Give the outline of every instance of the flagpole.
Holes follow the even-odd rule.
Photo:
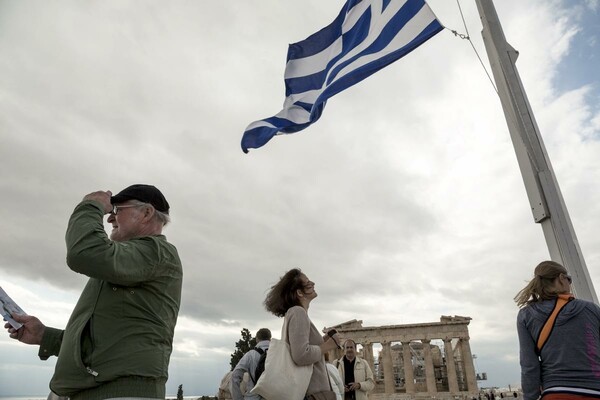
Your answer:
[[[530,105],[515,64],[518,53],[506,40],[492,0],[475,0],[477,5],[483,26],[482,35],[517,158],[533,214],[534,221],[542,226],[551,259],[564,265],[572,276],[575,294],[580,298],[598,303],[598,299],[556,178]]]

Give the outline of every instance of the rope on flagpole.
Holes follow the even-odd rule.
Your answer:
[[[498,91],[490,75],[487,70],[487,69],[475,47],[470,37],[465,19],[460,4],[459,0],[456,0],[460,13],[462,19],[466,34],[462,34],[456,31],[457,30],[452,30],[448,28],[453,34],[461,39],[468,40],[486,74],[496,93],[498,94]]]

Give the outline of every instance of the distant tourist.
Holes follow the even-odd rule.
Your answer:
[[[337,368],[330,362],[329,353],[324,354],[327,369],[329,376],[330,381],[332,388],[336,395],[336,400],[344,400],[344,384],[339,372]]]
[[[368,397],[368,392],[374,389],[375,385],[372,372],[370,367],[366,361],[356,355],[356,344],[353,340],[349,339],[344,342],[344,356],[333,364],[337,366],[344,383],[345,400],[366,400]]]
[[[307,397],[320,392],[332,392],[324,359],[324,354],[338,347],[339,339],[339,334],[335,333],[332,337],[326,336],[326,341],[319,331],[310,320],[307,313],[310,304],[317,296],[314,283],[299,269],[293,269],[286,272],[268,293],[264,303],[266,310],[279,317],[284,317],[287,322],[287,333],[292,359],[298,365],[313,365],[313,373],[306,393]]]
[[[219,387],[217,395],[218,400],[230,400],[232,399],[231,392],[231,378],[233,371],[228,371],[224,376],[221,381]]]
[[[110,191],[99,191],[86,195],[73,211],[66,231],[67,264],[75,272],[90,277],[64,330],[47,327],[36,317],[14,315],[14,319],[24,325],[18,330],[6,326],[11,337],[27,344],[39,345],[39,356],[43,361],[52,356],[58,356],[50,387],[53,393],[75,400],[92,400],[122,398],[149,399],[164,399],[175,326],[179,312],[182,282],[182,266],[176,249],[162,234],[163,227],[169,222],[169,204],[161,192],[152,185],[132,185],[114,196]],[[107,222],[113,226],[109,240],[104,228],[103,216],[108,214]]]
[[[271,331],[266,328],[260,328],[256,334],[256,339],[257,343],[255,347],[246,353],[237,364],[233,371],[231,378],[231,395],[233,400],[259,400],[260,396],[250,393],[250,391],[255,385],[258,378],[256,373],[260,358],[268,350],[271,338]],[[243,394],[241,387],[245,373],[248,373],[249,378],[245,388],[246,390]]]
[[[600,307],[593,303],[577,299],[570,293],[571,277],[563,266],[553,261],[544,261],[535,268],[534,277],[514,298],[520,309],[517,319],[517,325],[520,347],[521,381],[524,400],[535,400],[542,396],[542,400],[579,400],[600,398]]]

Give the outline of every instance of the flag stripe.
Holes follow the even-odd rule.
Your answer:
[[[362,53],[356,56],[345,64],[334,69],[332,75],[338,74],[339,69],[343,68],[341,75],[352,74],[355,69],[376,61],[390,59],[384,66],[407,54],[423,42],[423,38],[428,38],[434,29],[433,34],[437,33],[437,21],[431,22],[427,19],[420,18],[420,13],[405,25],[403,30],[401,31],[387,43],[385,43],[385,47],[380,48],[374,44],[373,48],[367,49]],[[365,78],[365,76],[361,79],[356,81],[355,83]],[[380,69],[375,65],[376,70]]]
[[[342,91],[348,87],[372,75],[374,67],[377,70],[381,69],[381,65],[386,66],[390,64],[419,46],[423,42],[418,38],[416,38],[407,44],[405,48],[396,52],[390,53],[386,56],[377,59],[377,65],[368,64],[358,67],[334,82],[325,89],[314,103],[319,103],[323,99],[329,98]],[[438,28],[436,23],[432,22],[423,32],[426,36],[433,31],[436,33]]]
[[[288,52],[287,61],[305,58],[320,53],[341,37],[341,28],[345,14],[345,9],[342,9],[337,18],[328,26],[324,28],[300,42],[289,45]]]
[[[323,71],[328,63],[332,59],[331,55],[340,53],[342,48],[342,37],[340,36],[326,48],[316,54],[310,55],[298,60],[293,59],[288,61],[284,76],[285,79],[296,78],[312,75]]]
[[[334,47],[327,48],[332,51],[328,54],[317,54],[318,58],[313,57],[298,60],[293,64],[293,68],[299,68],[299,64],[314,69],[319,68],[318,72],[308,75],[289,79],[285,79],[286,89],[286,96],[292,93],[298,93],[322,88],[332,67],[334,66],[349,53],[353,50],[355,43],[362,43],[367,36],[371,18],[370,10],[367,10],[352,28],[340,38],[339,43],[334,43]]]
[[[338,16],[331,24],[304,40],[289,46],[285,75],[286,97],[282,110],[273,117],[254,122],[247,127],[242,138],[242,148],[246,153],[249,148],[258,148],[265,144],[275,135],[300,131],[319,119],[329,98],[362,80],[407,54],[443,29],[440,23],[424,0],[348,0]]]

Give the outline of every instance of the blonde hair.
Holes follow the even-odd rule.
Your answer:
[[[544,261],[537,265],[534,271],[534,277],[522,290],[518,292],[514,299],[518,307],[520,308],[535,302],[556,298],[557,293],[554,287],[554,280],[562,274],[568,274],[568,273],[565,267],[558,263],[553,261]]]

